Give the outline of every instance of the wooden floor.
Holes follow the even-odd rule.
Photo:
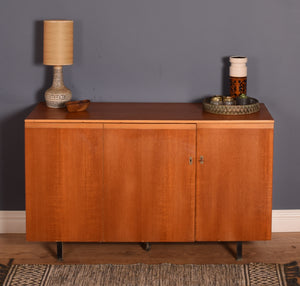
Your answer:
[[[10,258],[13,258],[15,264],[22,263],[37,264],[52,263],[50,264],[61,263],[69,264],[80,263],[90,264],[103,263],[120,264],[143,263],[155,264],[160,263],[193,264],[227,264],[256,262],[273,263],[287,263],[293,261],[300,261],[300,233],[274,233],[271,241],[251,242],[247,242],[243,244],[243,261],[235,261],[236,243],[153,243],[150,252],[145,251],[136,243],[64,243],[63,254],[64,257],[63,262],[58,262],[56,258],[56,243],[48,243],[26,242],[26,238],[24,234],[0,234],[0,263],[7,264]]]

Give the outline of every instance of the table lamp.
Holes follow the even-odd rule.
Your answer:
[[[44,40],[43,61],[44,65],[49,65],[53,66],[53,81],[52,85],[45,93],[45,97],[46,105],[51,108],[61,108],[65,107],[65,103],[71,100],[72,94],[70,90],[64,86],[63,79],[63,65],[73,65],[73,20],[44,20]]]

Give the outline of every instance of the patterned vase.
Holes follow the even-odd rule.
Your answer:
[[[230,96],[234,97],[235,98],[242,94],[247,94],[247,69],[246,62],[247,64],[247,59],[246,57],[236,56],[231,56],[230,59],[230,66],[229,70],[230,80]]]

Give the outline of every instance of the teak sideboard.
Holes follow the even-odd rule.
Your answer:
[[[200,103],[91,103],[86,112],[70,113],[63,109],[50,109],[40,102],[25,120],[26,211],[26,229],[28,241],[42,241],[57,242],[58,258],[62,258],[62,242],[136,242],[147,243],[146,248],[153,242],[234,241],[238,242],[238,258],[241,258],[241,241],[271,240],[273,137],[274,121],[263,103],[259,112],[247,115],[230,116],[210,114],[203,111]]]

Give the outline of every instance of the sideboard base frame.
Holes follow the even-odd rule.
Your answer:
[[[57,242],[57,259],[58,261],[62,261],[63,259],[63,243],[61,242]]]
[[[236,260],[238,261],[242,260],[242,242],[237,242],[237,247],[236,256]]]
[[[242,252],[242,242],[237,242],[236,249],[236,259],[237,261],[241,261],[243,257]],[[63,243],[61,242],[57,242],[57,259],[58,261],[62,261],[63,259]],[[141,247],[147,252],[151,250],[151,243],[149,242],[143,242],[142,244],[141,242]]]

